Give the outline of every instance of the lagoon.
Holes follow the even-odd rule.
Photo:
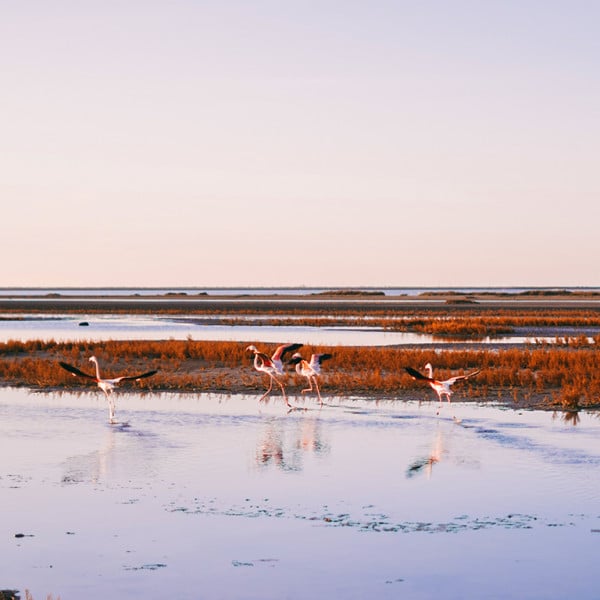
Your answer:
[[[57,342],[79,341],[134,340],[180,340],[191,339],[201,341],[250,341],[268,343],[279,343],[294,341],[305,344],[331,346],[371,346],[429,344],[444,344],[451,340],[426,334],[391,331],[373,327],[326,327],[257,325],[224,325],[199,323],[196,317],[185,318],[180,316],[171,318],[162,316],[142,315],[19,315],[11,314],[0,317],[0,343],[10,341],[53,340]],[[521,334],[494,337],[474,338],[471,342],[490,344],[521,344],[534,340]]]
[[[36,600],[52,593],[63,598],[147,597],[208,598],[448,598],[597,598],[600,578],[596,565],[600,541],[600,450],[598,413],[561,414],[458,403],[436,415],[437,404],[330,398],[321,410],[307,401],[304,409],[287,413],[281,401],[259,406],[256,396],[119,394],[117,415],[129,423],[128,427],[108,426],[104,399],[100,393],[33,393],[5,388],[0,391],[0,477],[3,586],[30,590]]]

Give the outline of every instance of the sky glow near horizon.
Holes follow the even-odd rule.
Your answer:
[[[0,242],[3,265],[0,286],[521,286],[600,285],[598,220],[600,136],[600,5],[594,2],[420,2],[231,2],[34,2],[0,2],[0,61],[4,83],[0,117],[4,226]]]

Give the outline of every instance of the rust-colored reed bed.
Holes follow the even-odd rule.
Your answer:
[[[324,395],[357,396],[405,400],[412,399],[437,401],[436,396],[427,386],[413,380],[404,370],[405,365],[421,369],[426,362],[433,363],[436,377],[442,378],[476,369],[483,369],[476,377],[454,387],[456,400],[495,401],[523,406],[576,408],[600,406],[600,356],[596,344],[574,338],[559,345],[543,344],[507,349],[435,349],[372,347],[303,347],[303,354],[307,356],[313,351],[330,352],[334,357],[324,365],[321,385]],[[7,385],[53,390],[59,388],[85,389],[90,384],[72,377],[58,366],[58,361],[63,360],[91,372],[88,356],[96,355],[106,376],[159,368],[159,374],[125,389],[183,392],[258,393],[265,389],[265,379],[252,368],[251,355],[245,351],[246,342],[169,341],[113,341],[93,343],[15,342],[0,344],[0,379]],[[289,393],[293,395],[305,383],[291,370],[287,380]],[[268,351],[275,349],[273,345],[264,347]]]

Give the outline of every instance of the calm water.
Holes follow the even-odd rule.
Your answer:
[[[75,341],[132,340],[136,339],[151,340],[185,339],[223,341],[251,341],[269,343],[279,343],[291,341],[315,345],[350,345],[361,346],[442,343],[441,339],[425,334],[385,331],[375,328],[283,326],[255,325],[198,325],[193,318],[188,320],[136,315],[115,316],[103,315],[84,316],[80,315],[46,316],[32,317],[23,315],[22,319],[11,319],[6,316],[0,322],[0,343],[12,340],[26,341],[35,340]],[[501,342],[506,343],[524,343],[528,338],[516,335],[472,340],[481,343]],[[82,321],[88,322],[89,326],[79,326]]]
[[[345,289],[341,286],[336,288],[322,287],[310,288],[306,287],[268,288],[239,287],[231,288],[190,287],[154,288],[63,288],[0,288],[0,297],[27,296],[45,296],[51,294],[59,294],[63,296],[133,296],[148,296],[182,294],[193,296],[200,294],[217,295],[307,295]],[[554,288],[518,287],[362,287],[345,288],[347,289],[369,291],[381,291],[387,296],[397,296],[401,295],[414,296],[430,292],[449,292],[472,293],[490,292],[515,294],[530,290],[550,290],[585,291],[600,292],[600,288],[592,287],[567,287],[559,286]]]
[[[521,412],[458,404],[436,416],[436,403],[429,404],[336,400],[319,410],[306,399],[308,410],[286,413],[280,401],[258,407],[256,396],[119,396],[116,416],[130,422],[129,428],[108,427],[105,403],[98,393],[31,395],[23,391],[0,389],[0,474],[2,586],[30,590],[36,599],[59,593],[64,600],[84,598],[298,598],[597,598],[600,581],[597,560],[600,544],[600,418],[584,413],[577,424],[546,412]]]

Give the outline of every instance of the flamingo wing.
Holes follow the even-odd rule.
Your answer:
[[[318,354],[312,354],[310,362],[310,367],[314,369],[318,369],[321,367],[321,363],[324,361],[332,358],[332,354],[326,353],[322,353]]]
[[[64,362],[60,361],[59,364],[61,367],[69,372],[73,375],[82,377],[90,379],[94,381],[98,381],[95,375],[91,375],[82,371],[76,367]]]
[[[406,372],[410,375],[415,379],[422,380],[430,382],[435,382],[436,380],[429,377],[423,374],[415,369],[411,367],[405,367]]]
[[[448,385],[452,385],[456,382],[461,380],[465,380],[469,378],[478,374],[481,370],[480,369],[475,371],[468,374],[456,376],[448,379],[444,382],[448,384]]]
[[[296,350],[302,347],[304,345],[296,342],[291,344],[285,344],[278,346],[273,355],[272,356],[273,361],[282,361],[284,356],[288,353]]]
[[[272,360],[265,353],[261,352],[255,352],[255,358],[258,358],[261,362],[262,360],[261,366],[270,368],[274,367],[274,364]]]
[[[152,370],[138,375],[126,376],[122,376],[112,380],[116,383],[123,381],[131,380],[135,380],[135,381],[155,375],[158,371],[156,370]]]

